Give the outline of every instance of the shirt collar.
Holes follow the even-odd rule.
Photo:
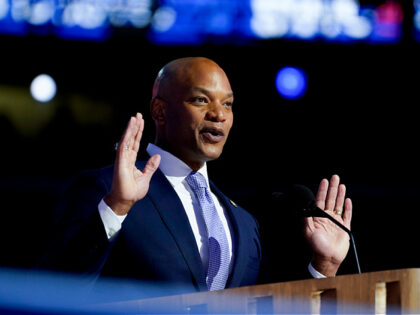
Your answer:
[[[173,186],[177,185],[182,183],[187,176],[193,171],[188,165],[178,158],[172,154],[151,143],[149,143],[146,150],[150,156],[157,154],[161,155],[161,160],[159,168],[162,172],[169,180]],[[204,166],[197,171],[202,174],[206,180],[208,186],[209,188],[209,183],[207,169],[207,164],[204,162]]]

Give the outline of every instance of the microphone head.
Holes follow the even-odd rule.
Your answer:
[[[281,198],[282,203],[285,208],[296,213],[306,216],[312,216],[314,208],[316,208],[315,203],[315,197],[312,191],[307,187],[303,185],[297,185],[297,184],[290,187],[286,193],[273,193],[273,197],[277,199]]]

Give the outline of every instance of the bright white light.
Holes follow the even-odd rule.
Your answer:
[[[11,5],[12,5],[11,9],[11,13],[12,19],[16,22],[22,22],[28,19],[31,14],[31,7],[29,1],[30,0],[21,0],[17,1],[12,1]]]
[[[319,21],[322,13],[323,5],[320,0],[300,0],[296,2],[293,10],[292,23],[292,33],[297,36],[304,39],[308,39],[313,37],[317,35],[319,31]]]
[[[92,4],[81,2],[76,2],[68,5],[65,9],[63,15],[63,23],[67,26],[73,26],[77,25],[83,28],[88,29],[92,29],[97,28],[101,26],[105,23],[107,16],[106,12],[100,7]]]
[[[165,7],[160,7],[155,13],[153,17],[153,27],[155,31],[160,32],[164,32],[169,30],[174,24],[176,20],[177,15],[176,11],[172,8],[168,6],[163,6]]]
[[[142,9],[139,9],[131,11],[130,23],[131,21],[132,25],[138,28],[142,28],[147,26],[150,24],[152,15],[152,11],[149,9],[144,10]]]
[[[332,15],[333,14],[327,14],[322,17],[322,18],[320,22],[320,31],[325,37],[329,38],[333,38],[338,37],[341,31],[341,27],[337,22]]]
[[[332,2],[331,6],[334,12],[335,17],[340,21],[345,21],[354,17],[358,16],[359,12],[359,7],[358,2],[357,4],[355,0],[336,0]]]
[[[290,15],[290,11],[293,7],[293,0],[284,0],[280,1],[276,0],[251,0],[250,4],[252,9],[253,15],[250,22],[250,26],[254,34],[259,37],[267,39],[270,38],[278,38],[286,35],[289,31]]]
[[[32,9],[31,15],[28,22],[34,25],[41,25],[47,23],[53,16],[55,10],[54,3],[50,1],[46,0],[48,1],[41,1],[34,4],[33,5],[31,9]]]
[[[254,14],[269,15],[285,15],[289,17],[295,5],[295,0],[280,0],[282,1],[276,0],[251,0],[250,6]]]
[[[120,27],[125,26],[128,22],[127,13],[122,11],[116,11],[110,14],[109,15],[109,21],[113,26]]]
[[[367,37],[371,34],[372,30],[372,26],[369,20],[365,17],[355,17],[352,19],[347,21],[347,22],[344,26],[344,31],[346,35],[352,38],[358,39],[362,39]]]
[[[368,37],[372,32],[372,24],[366,17],[360,15],[360,6],[358,0],[251,0],[252,17],[250,25],[253,32],[257,37],[264,38],[272,38],[290,35],[305,39],[311,39],[318,35],[322,35],[327,38],[335,38],[343,34],[349,37],[357,39],[362,39]]]
[[[311,21],[307,20],[306,22],[303,18],[303,21],[295,20],[295,22],[293,25],[292,30],[293,34],[299,37],[304,39],[308,39],[312,38],[316,36],[319,30],[319,27],[317,22],[315,21]]]
[[[152,17],[152,9],[151,11],[152,4],[152,0],[127,0],[126,5],[125,5],[128,9],[130,23],[135,27],[139,28],[143,28],[147,26],[151,23]]]
[[[252,17],[250,25],[252,30],[253,30],[254,34],[261,38],[270,38],[281,37],[287,34],[289,27],[288,22],[286,17],[282,15],[274,16],[276,15],[261,15],[263,14]]]
[[[52,77],[46,74],[41,74],[36,77],[32,82],[30,86],[30,90],[32,97],[36,100],[40,102],[48,102],[52,100],[56,94],[56,90],[57,90],[56,84]]]
[[[8,13],[10,6],[8,0],[0,0],[0,20],[6,17]]]

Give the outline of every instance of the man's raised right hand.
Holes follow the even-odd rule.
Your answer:
[[[142,199],[147,193],[149,188],[149,184],[152,176],[159,166],[161,157],[158,155],[151,156],[142,172],[135,165],[140,146],[140,142],[144,127],[144,121],[141,114],[137,113],[135,117],[131,117],[126,129],[116,149],[116,157],[114,167],[113,178],[111,190],[108,195],[104,198],[105,203],[118,215],[124,215],[129,212],[134,203]]]

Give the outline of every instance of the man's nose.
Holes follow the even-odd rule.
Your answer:
[[[222,104],[218,102],[215,102],[211,103],[207,112],[206,117],[208,120],[216,122],[222,122],[226,120],[225,114],[225,110]]]

